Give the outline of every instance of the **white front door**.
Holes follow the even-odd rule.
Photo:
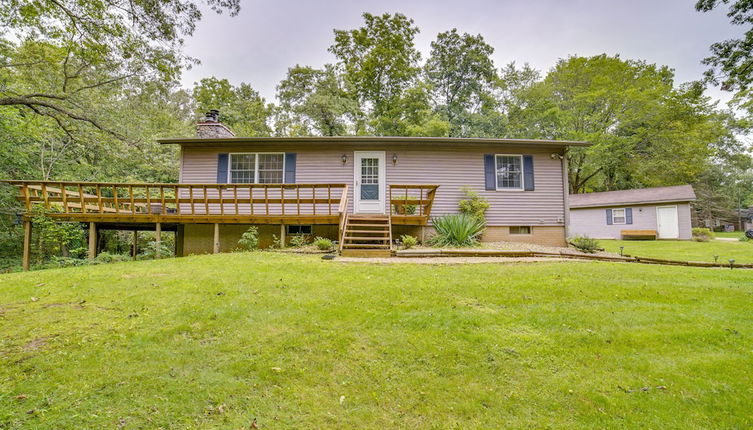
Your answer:
[[[657,208],[657,222],[658,238],[663,239],[679,239],[679,223],[677,206],[661,206]]]
[[[378,213],[383,214],[385,211],[385,151],[354,151],[354,213]]]

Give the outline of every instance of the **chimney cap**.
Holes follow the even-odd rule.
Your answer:
[[[207,122],[219,122],[219,110],[215,109],[210,109],[205,115],[204,121]]]

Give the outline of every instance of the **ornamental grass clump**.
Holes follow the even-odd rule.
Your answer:
[[[446,247],[452,246],[457,247],[468,247],[478,244],[479,239],[485,228],[485,222],[478,217],[465,213],[447,215],[432,219],[432,223],[437,233],[431,240],[431,245]]]

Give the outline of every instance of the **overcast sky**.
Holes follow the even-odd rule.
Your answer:
[[[361,26],[363,11],[375,14],[400,12],[413,19],[421,31],[415,42],[425,60],[431,42],[439,32],[455,28],[462,32],[483,35],[486,41],[495,48],[493,59],[498,67],[513,61],[519,64],[527,63],[545,72],[559,59],[572,55],[590,56],[603,53],[665,65],[675,68],[677,83],[699,79],[704,69],[700,62],[708,53],[709,44],[741,34],[741,28],[732,26],[725,15],[726,9],[702,14],[694,10],[694,0],[485,0],[387,0],[377,1],[355,0],[242,0],[242,11],[235,17],[206,12],[193,37],[186,41],[186,52],[203,63],[184,73],[182,83],[187,89],[203,77],[227,78],[234,84],[247,81],[269,101],[274,101],[275,88],[291,66],[298,64],[319,67],[335,59],[326,51],[333,41],[333,29],[351,29]],[[713,89],[709,95],[726,100],[729,95]]]

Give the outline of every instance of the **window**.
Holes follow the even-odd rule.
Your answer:
[[[523,188],[523,180],[522,155],[496,155],[496,171],[497,189],[522,190]]]
[[[229,183],[283,183],[284,179],[284,154],[280,153],[235,153],[230,155],[230,172]]]
[[[532,230],[532,226],[512,226],[510,227],[509,228],[509,234],[514,235],[530,235]]]
[[[614,209],[612,210],[612,214],[613,224],[626,224],[626,216],[625,212],[626,212],[624,208],[620,209]]]
[[[312,225],[287,225],[287,234],[292,235],[312,235]]]

